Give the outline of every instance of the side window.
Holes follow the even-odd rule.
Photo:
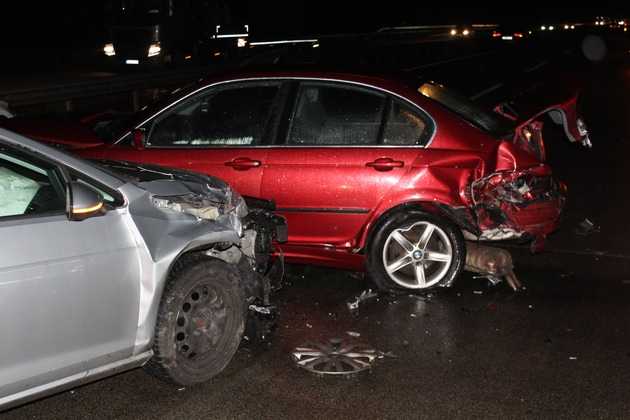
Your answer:
[[[320,83],[303,83],[300,87],[298,94],[287,144],[298,145],[376,145],[382,121],[385,100],[385,96],[379,93],[353,87]]]
[[[199,147],[232,145],[243,146],[261,144],[280,84],[267,84],[251,86],[242,85],[216,89],[194,97],[175,107],[157,118],[150,132],[147,147]]]
[[[0,218],[14,216],[51,214],[59,212],[65,212],[66,206],[64,189],[53,167],[43,164],[31,159],[0,148]]]
[[[390,109],[386,125],[383,134],[383,144],[388,145],[425,145],[429,140],[433,130],[433,126],[429,118],[418,110],[413,108],[407,104],[394,100]]]

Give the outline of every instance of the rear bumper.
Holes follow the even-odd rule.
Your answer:
[[[536,175],[527,170],[506,175],[498,174],[500,179],[487,178],[474,186],[475,205],[473,212],[478,228],[477,239],[489,241],[524,238],[534,238],[532,251],[540,251],[546,237],[558,228],[568,192],[565,185],[550,176],[542,176]]]

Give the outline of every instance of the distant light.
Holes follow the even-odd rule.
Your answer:
[[[159,43],[154,43],[150,45],[148,52],[148,57],[153,57],[159,55],[161,52],[161,47]]]
[[[501,37],[503,35],[499,32],[495,31],[492,33],[492,37],[495,38]]]
[[[237,43],[237,47],[241,48],[246,47],[247,44],[247,40],[244,38],[238,38]]]
[[[312,45],[312,48],[319,48],[320,46],[320,44],[318,43],[316,43]]]
[[[192,55],[188,55],[184,57],[186,61],[187,60],[190,60],[192,57]]]
[[[450,32],[451,37],[452,36],[456,36],[458,32],[457,31],[456,29],[452,29]]]
[[[543,25],[540,29],[543,31],[547,30],[547,27]]]
[[[571,25],[570,29],[571,28],[573,31],[575,29],[575,25]]]
[[[470,32],[468,29],[464,29],[462,33],[464,37],[465,36],[467,36],[471,33]]]
[[[502,36],[502,40],[506,40],[510,41],[513,40],[513,36]]]
[[[549,26],[549,30],[551,31],[555,30],[555,27],[553,26]]]
[[[250,42],[250,46],[276,45],[281,44],[286,44],[309,43],[317,43],[319,39],[295,39],[293,40],[288,40],[268,41]]]
[[[624,20],[620,20],[618,24],[622,26],[625,25],[625,21]]]
[[[624,27],[624,32],[627,32],[628,30],[628,28],[626,27]]]
[[[523,33],[519,32],[515,32],[517,33],[514,33],[514,37],[518,38],[522,38],[524,37]]]
[[[114,46],[112,43],[108,43],[107,45],[106,43],[103,49],[105,55],[110,56],[115,56],[116,54]]]
[[[564,27],[565,30],[567,30],[571,27],[570,26],[565,24]]]
[[[250,35],[247,33],[241,33],[239,34],[222,34],[218,35],[218,34],[213,36],[214,39],[221,39],[232,38],[247,37]]]
[[[214,55],[216,57],[220,56],[221,54],[221,52],[214,52],[213,56]]]

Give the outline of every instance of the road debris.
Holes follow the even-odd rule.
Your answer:
[[[465,269],[467,271],[479,274],[478,278],[486,278],[493,286],[499,284],[505,279],[510,287],[515,291],[521,289],[522,285],[513,271],[514,268],[511,253],[504,249],[491,247],[468,241],[466,244],[467,250]],[[475,294],[483,294],[475,292]]]
[[[345,376],[354,375],[370,369],[378,358],[386,357],[387,353],[381,353],[373,349],[361,344],[347,341],[341,338],[331,338],[331,339],[316,343],[312,342],[296,348],[292,353],[292,358],[297,366],[319,376]]]
[[[361,303],[378,296],[378,293],[377,293],[371,289],[367,289],[362,292],[350,300],[346,302],[348,309],[352,312],[358,310]]]
[[[600,227],[587,218],[586,218],[578,224],[574,231],[576,235],[583,236],[588,236],[595,233],[600,233],[601,229]]]

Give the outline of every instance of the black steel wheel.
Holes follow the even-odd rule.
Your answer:
[[[219,373],[226,367],[238,348],[243,336],[246,314],[244,296],[238,271],[223,261],[208,258],[192,259],[185,259],[177,264],[167,283],[159,309],[153,348],[154,356],[146,367],[149,371],[164,380],[183,386],[189,386],[206,381]]]

